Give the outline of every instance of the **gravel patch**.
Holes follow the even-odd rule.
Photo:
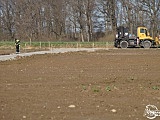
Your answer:
[[[40,51],[34,52],[24,53],[16,54],[4,55],[0,55],[0,61],[13,60],[17,58],[18,57],[23,57],[28,56],[35,55],[38,54],[36,55],[41,54],[47,54],[52,53],[50,54],[55,53],[53,54],[60,53],[73,52],[84,51],[93,52],[97,50],[106,50],[106,48],[55,48],[53,49],[52,49],[48,51]]]

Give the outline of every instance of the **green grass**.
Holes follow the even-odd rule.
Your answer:
[[[105,47],[113,46],[113,42],[30,42],[32,43],[28,42],[22,42],[21,40],[21,47],[24,48],[28,46],[32,47],[36,47],[41,48],[45,47],[60,48],[82,48],[80,47],[84,48],[83,47],[87,48],[100,47],[106,48]],[[2,42],[1,40],[0,45],[1,48],[14,47],[14,42]]]
[[[155,90],[160,90],[160,87],[158,86],[153,86],[152,89]]]
[[[106,91],[111,91],[111,87],[110,86],[106,86]]]
[[[96,86],[95,86],[92,88],[93,92],[100,92],[100,88],[99,88]]]

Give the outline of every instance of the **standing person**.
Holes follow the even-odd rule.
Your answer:
[[[15,42],[16,50],[16,54],[19,54],[20,52],[20,40],[19,40],[15,38]]]

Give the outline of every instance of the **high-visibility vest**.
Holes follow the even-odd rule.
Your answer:
[[[15,45],[20,45],[20,40],[17,39],[15,42]]]

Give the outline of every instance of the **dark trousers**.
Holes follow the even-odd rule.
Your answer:
[[[19,53],[20,51],[20,45],[16,45],[16,53]]]

